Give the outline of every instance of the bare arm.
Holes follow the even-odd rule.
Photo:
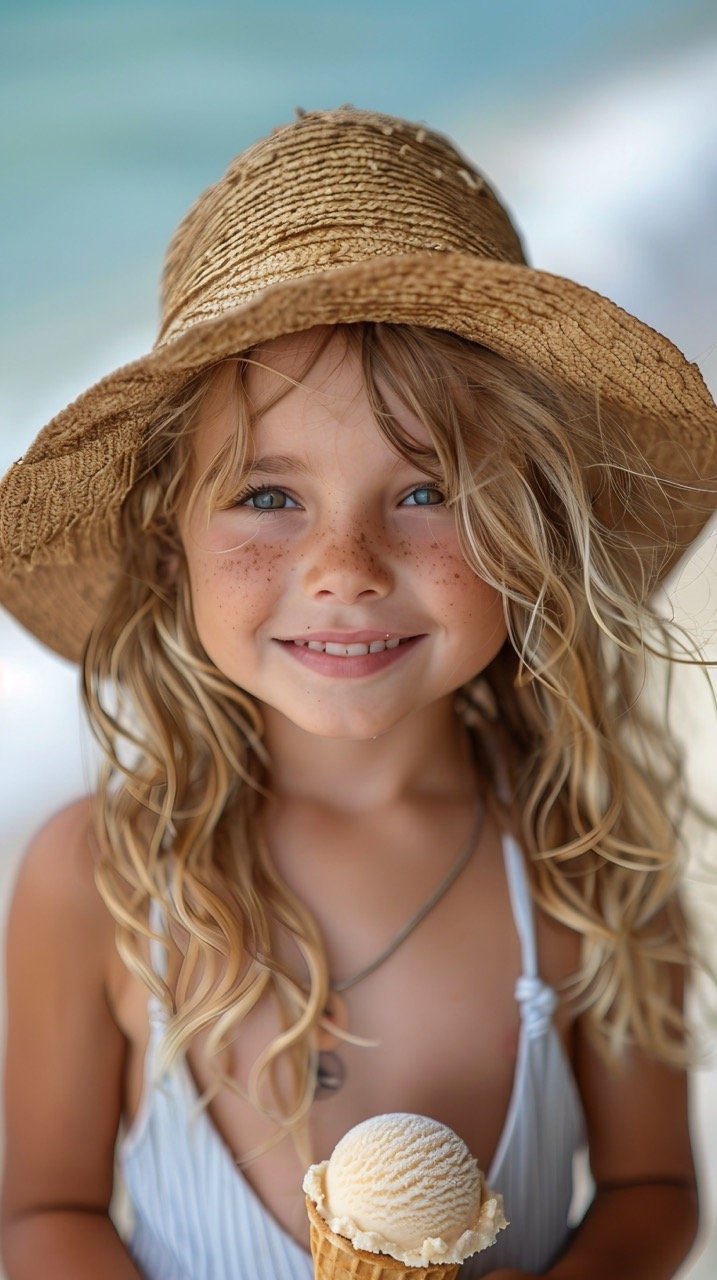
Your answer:
[[[45,1274],[56,1280],[97,1280],[141,1280],[108,1215],[112,1187],[114,1145],[120,1117],[125,1041],[111,1015],[105,995],[106,962],[113,939],[113,925],[95,889],[87,837],[87,805],[80,803],[60,811],[41,829],[30,844],[16,886],[7,929],[7,999],[8,1025],[4,1087],[6,1146],[1,1208],[3,1259],[8,1280],[33,1280]]]
[[[590,1209],[559,1261],[545,1274],[552,1280],[671,1280],[694,1244],[698,1223],[698,1202],[688,1123],[686,1074],[661,1065],[634,1050],[618,1062],[606,1062],[577,1025],[576,1072],[585,1110],[589,1136],[591,1167],[597,1190]],[[491,1274],[486,1280],[518,1280],[527,1273],[502,1269]]]
[[[618,1063],[606,1063],[584,1036],[578,1035],[577,1071],[589,1129],[591,1165],[597,1189],[595,1200],[571,1247],[549,1274],[556,1280],[605,1276],[635,1280],[670,1280],[694,1243],[698,1222],[698,1200],[688,1124],[687,1080],[684,1074],[633,1052]]]
[[[5,1227],[4,1260],[7,1280],[37,1280],[39,1275],[52,1276],[52,1280],[96,1280],[99,1275],[105,1280],[141,1280],[140,1273],[133,1264],[107,1215],[83,1209],[40,1210],[16,1219]]]

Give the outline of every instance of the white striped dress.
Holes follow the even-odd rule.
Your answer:
[[[159,1003],[151,999],[144,1099],[136,1120],[118,1146],[118,1161],[132,1207],[134,1225],[129,1248],[145,1280],[313,1280],[311,1257],[284,1230],[260,1202],[220,1138],[206,1109],[196,1112],[197,1093],[188,1068],[181,1062],[157,1080],[154,1064],[164,1014]],[[503,849],[513,911],[522,949],[522,975],[515,986],[521,1014],[521,1028],[512,1095],[504,1128],[487,1180],[491,1187],[503,1192],[506,1217],[516,1225],[501,1232],[494,1246],[463,1263],[460,1280],[475,1280],[494,1268],[509,1267],[540,1272],[547,1268],[566,1243],[573,1192],[573,1159],[585,1150],[584,1120],[576,1085],[552,1018],[556,995],[538,976],[532,902],[521,850],[507,832],[503,837]]]

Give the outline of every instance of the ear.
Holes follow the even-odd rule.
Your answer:
[[[171,585],[175,583],[181,566],[181,556],[174,551],[162,559],[158,567],[160,580],[165,585]]]

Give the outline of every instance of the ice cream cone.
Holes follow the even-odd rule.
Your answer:
[[[353,1247],[349,1240],[334,1233],[319,1213],[312,1199],[306,1195],[306,1204],[310,1227],[310,1238],[315,1280],[405,1280],[455,1280],[459,1271],[459,1263],[438,1263],[421,1267],[410,1266],[385,1254],[372,1253]]]

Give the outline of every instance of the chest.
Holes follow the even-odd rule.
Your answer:
[[[229,1181],[242,1180],[281,1229],[304,1250],[310,1247],[301,1183],[308,1162],[327,1158],[345,1131],[368,1116],[393,1111],[411,1111],[436,1117],[460,1133],[485,1169],[489,1169],[504,1128],[514,1082],[519,1023],[514,1001],[497,1016],[494,988],[485,999],[456,985],[447,999],[438,972],[425,988],[425,1001],[401,1000],[401,974],[373,984],[383,996],[380,1013],[373,1007],[370,990],[347,999],[351,1033],[366,1039],[366,1044],[337,1044],[345,1078],[340,1090],[312,1104],[307,1125],[310,1148],[301,1156],[290,1138],[246,1099],[252,1066],[281,1029],[268,1001],[250,1015],[230,1056],[231,1077],[242,1093],[227,1085],[219,1089],[197,1120],[190,1119],[196,1099],[212,1084],[212,1071],[200,1039],[194,1044],[171,1086],[184,1094],[174,1112],[169,1101],[169,1126],[178,1126],[171,1140],[183,1146],[193,1143],[192,1125],[219,1167],[228,1168]],[[142,1107],[142,1089],[133,1084],[128,1111],[129,1123]],[[289,1093],[289,1075],[280,1070],[274,1075],[274,1086]],[[272,1092],[266,1085],[259,1090],[264,1106],[272,1104]],[[169,1100],[157,1097],[163,1111]]]
[[[247,1017],[229,1053],[226,1066],[230,1080],[212,1096],[203,1121],[222,1150],[271,1216],[298,1245],[309,1248],[301,1181],[307,1162],[327,1158],[342,1134],[365,1117],[389,1111],[413,1111],[434,1116],[460,1133],[485,1170],[489,1169],[504,1128],[514,1084],[521,1021],[514,994],[523,959],[500,861],[491,869],[491,851],[469,865],[461,880],[382,967],[344,993],[347,1030],[366,1043],[336,1043],[346,1079],[340,1091],[310,1106],[307,1130],[310,1151],[301,1156],[290,1139],[248,1099],[255,1065],[283,1028],[273,1000],[263,998]],[[130,1125],[141,1104],[147,1035],[145,993],[139,988],[126,1006],[130,1046],[127,1071],[126,1110]],[[333,937],[334,962],[345,970],[357,959],[356,938],[365,957],[377,953],[389,930],[385,912],[372,916],[364,909],[365,919],[349,940]],[[192,1045],[182,1072],[193,1098],[211,1086],[213,1075],[201,1036]],[[260,1077],[259,1099],[266,1108],[276,1104],[271,1089],[290,1094],[291,1082],[286,1061],[270,1076]]]

